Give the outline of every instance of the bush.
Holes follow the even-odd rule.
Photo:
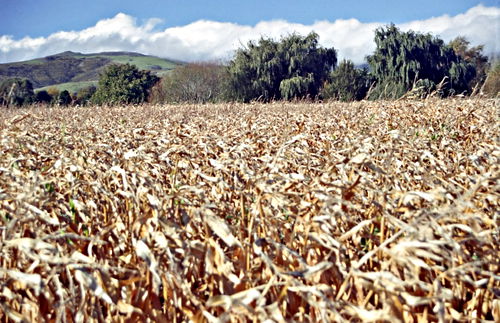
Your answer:
[[[106,68],[100,77],[97,90],[92,97],[92,101],[97,104],[138,104],[146,101],[150,90],[156,83],[160,79],[149,71],[141,71],[136,66],[128,64],[121,65],[117,64],[113,64]]]

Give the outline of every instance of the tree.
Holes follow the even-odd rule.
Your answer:
[[[92,97],[92,102],[99,104],[134,104],[141,103],[147,100],[149,94],[149,90],[155,85],[159,78],[148,71],[141,71],[136,66],[128,64],[121,65],[119,64],[114,64],[107,67],[101,75],[99,81],[97,90]]]
[[[497,61],[490,70],[487,75],[487,77],[482,87],[482,92],[486,95],[492,97],[498,98],[500,95],[500,61]]]
[[[332,48],[328,49],[318,46],[318,40],[319,36],[315,33],[311,33],[305,37],[295,34],[290,35],[278,41],[270,39],[261,38],[258,43],[249,42],[246,48],[240,49],[236,52],[235,58],[229,63],[229,86],[235,100],[247,102],[256,99],[261,99],[265,101],[284,99],[290,99],[310,97],[316,97],[324,81],[337,62],[336,51]]]
[[[398,98],[414,87],[417,81],[422,79],[421,84],[425,84],[431,88],[445,79],[446,83],[443,89],[443,95],[449,95],[455,93],[470,93],[469,83],[476,75],[474,66],[463,59],[450,47],[445,45],[442,40],[429,34],[416,33],[412,31],[402,32],[393,25],[375,30],[375,37],[376,49],[373,55],[367,57],[371,72],[377,81],[377,85],[372,93],[372,98]]]
[[[46,104],[50,104],[53,99],[53,97],[45,90],[41,90],[37,92],[36,95],[35,101],[38,103]]]
[[[60,92],[57,98],[57,104],[62,106],[66,106],[70,104],[72,100],[70,93],[66,90],[64,90]]]
[[[351,101],[364,99],[367,93],[371,83],[371,80],[367,68],[361,69],[355,67],[352,61],[347,60],[343,60],[335,70],[331,73],[329,82],[325,83],[321,93],[324,99],[329,99],[331,98],[343,101]]]
[[[227,89],[227,70],[225,66],[214,63],[190,63],[177,68],[167,75],[153,88],[150,101],[156,103],[176,103],[185,102],[196,103],[219,102],[225,100]]]
[[[483,55],[484,46],[482,45],[470,47],[470,43],[465,37],[459,36],[452,40],[448,45],[448,46],[452,48],[457,55],[458,55],[468,63],[472,64],[475,68],[476,72],[476,76],[470,81],[469,87],[472,89],[479,89],[484,82],[486,78],[489,67],[489,62],[487,56]]]
[[[92,85],[90,85],[79,90],[76,94],[75,104],[80,105],[86,105],[90,102],[92,97],[96,91],[97,90],[96,86]]]
[[[28,79],[12,78],[11,79],[7,79],[0,84],[0,104],[9,106],[12,105],[16,106],[20,106],[33,103],[35,99],[35,96],[32,83]]]

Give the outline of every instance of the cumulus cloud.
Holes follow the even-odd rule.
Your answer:
[[[7,35],[0,36],[0,62],[20,61],[49,55],[69,50],[85,53],[91,53],[105,51],[131,51],[186,61],[192,61],[230,59],[235,50],[251,40],[257,40],[262,36],[277,39],[284,35],[293,33],[306,34],[313,31],[319,34],[321,45],[336,48],[340,58],[348,58],[359,64],[376,48],[373,40],[374,30],[388,22],[372,23],[364,23],[354,19],[330,21],[318,21],[310,25],[294,23],[283,20],[262,21],[254,26],[242,25],[232,23],[200,20],[187,25],[159,30],[155,27],[162,21],[156,18],[150,19],[142,24],[138,24],[135,18],[120,12],[115,17],[99,21],[96,25],[80,31],[63,31],[52,34],[47,37],[15,39]],[[461,14],[454,16],[445,15],[424,20],[413,21],[397,25],[403,30],[412,30],[420,32],[429,32],[448,41],[459,35],[467,37],[473,45],[484,44],[486,53],[499,53],[500,8],[478,5]]]

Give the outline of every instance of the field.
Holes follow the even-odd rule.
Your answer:
[[[83,88],[93,86],[91,85],[96,86],[98,85],[98,81],[84,81],[80,82],[70,82],[47,86],[46,87],[38,88],[37,91],[46,90],[46,91],[50,89],[51,88],[55,88],[59,90],[60,91],[66,90],[70,93],[76,93]]]
[[[500,321],[499,192],[500,141],[498,100],[455,99],[449,100],[344,103],[294,103],[116,107],[15,109],[0,109],[0,322],[40,321],[85,322],[93,321],[234,322],[439,322]]]

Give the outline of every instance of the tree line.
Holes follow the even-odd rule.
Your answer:
[[[266,38],[251,42],[236,51],[234,58],[228,64],[206,63],[191,63],[179,67],[161,79],[148,71],[141,71],[132,65],[111,65],[102,73],[97,87],[87,87],[76,93],[42,91],[34,92],[29,80],[11,79],[0,84],[0,105],[20,105],[32,103],[79,104],[132,104],[145,102],[162,103],[200,103],[233,101],[248,102],[256,100],[266,102],[277,100],[335,100],[350,101],[366,99],[396,99],[406,95],[423,98],[432,95],[443,97],[454,95],[469,95],[481,93],[497,96],[500,89],[499,64],[491,65],[481,46],[471,47],[467,39],[458,37],[447,44],[441,39],[432,35],[409,31],[405,33],[392,24],[375,30],[375,51],[367,57],[367,65],[357,68],[351,60],[344,60],[337,65],[337,51],[333,48],[324,48],[319,45],[319,35],[313,32],[305,36],[292,34],[277,40]]]

